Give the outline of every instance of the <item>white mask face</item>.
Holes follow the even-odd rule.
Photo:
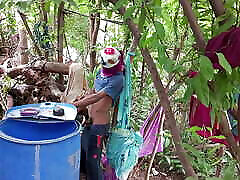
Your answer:
[[[103,51],[102,49],[100,53],[101,57],[101,63],[104,68],[111,68],[118,64],[119,60],[120,52],[115,48],[110,47],[108,48],[104,48]]]

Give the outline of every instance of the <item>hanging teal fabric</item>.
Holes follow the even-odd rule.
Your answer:
[[[126,57],[125,62],[125,77],[124,86],[120,97],[118,109],[117,124],[115,128],[113,128],[110,134],[109,140],[107,144],[107,157],[110,164],[115,170],[117,176],[119,180],[127,180],[128,176],[130,172],[136,164],[138,159],[138,155],[140,150],[140,146],[143,144],[143,139],[140,133],[136,132],[131,128],[129,123],[130,117],[132,98],[131,74],[131,69],[130,56],[134,55],[133,53],[129,52]]]
[[[131,75],[131,67],[130,56],[131,56],[135,55],[132,53],[128,53],[125,60],[125,79],[123,89],[121,93],[119,102],[118,109],[117,126],[115,127],[119,128],[123,128],[124,129],[129,128],[129,124],[130,114],[132,102],[132,94]]]

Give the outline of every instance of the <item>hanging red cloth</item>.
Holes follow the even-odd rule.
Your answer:
[[[190,104],[189,121],[189,126],[191,127],[196,126],[202,128],[202,129],[196,132],[199,135],[205,138],[210,138],[212,142],[217,143],[221,143],[227,145],[227,143],[225,139],[213,138],[210,137],[213,136],[218,136],[222,135],[220,131],[219,123],[216,120],[213,125],[212,127],[210,112],[211,110],[211,108],[206,106],[203,104],[193,95],[194,96],[191,96]],[[211,128],[211,131],[208,130],[208,128]]]
[[[223,69],[219,63],[218,56],[217,57],[216,53],[223,53],[225,57],[229,63],[233,68],[236,67],[240,66],[240,49],[239,51],[240,43],[240,27],[234,27],[229,30],[230,31],[224,32],[223,32],[210,40],[209,40],[205,50],[205,55],[210,59],[212,63],[214,68],[219,69]]]

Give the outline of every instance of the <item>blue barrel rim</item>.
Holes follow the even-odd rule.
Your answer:
[[[36,145],[48,144],[55,143],[62,141],[63,141],[77,135],[82,131],[81,124],[77,121],[74,122],[77,124],[77,129],[73,132],[65,136],[60,137],[55,139],[45,140],[40,140],[36,141],[26,140],[21,139],[10,136],[8,136],[8,135],[4,133],[0,130],[0,138],[1,138],[8,141],[21,144]],[[2,123],[0,120],[0,124],[2,124],[4,120],[2,120]]]

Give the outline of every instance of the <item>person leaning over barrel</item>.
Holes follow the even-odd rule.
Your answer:
[[[120,52],[115,48],[110,47],[104,49],[100,51],[100,57],[99,59],[102,67],[96,76],[93,93],[87,95],[83,98],[79,100],[78,99],[73,103],[78,109],[80,111],[88,107],[89,116],[92,121],[89,125],[85,126],[82,137],[82,142],[83,150],[86,154],[87,180],[103,180],[103,173],[100,164],[102,149],[102,140],[107,134],[110,127],[110,116],[109,111],[113,105],[116,99],[119,97],[123,87],[123,83],[124,77],[123,73],[124,67],[123,58]]]

